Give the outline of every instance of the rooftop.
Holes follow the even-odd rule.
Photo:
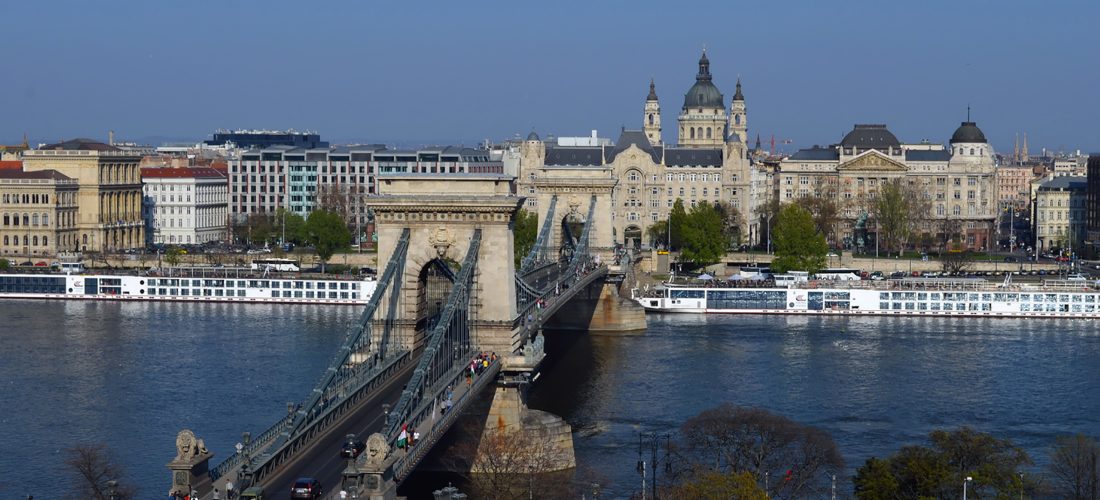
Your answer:
[[[1039,186],[1039,190],[1079,190],[1083,191],[1087,189],[1087,178],[1082,176],[1061,176],[1042,182]]]
[[[141,176],[143,179],[148,178],[225,178],[225,175],[219,170],[209,167],[145,167],[141,169]]]
[[[69,177],[55,170],[26,171],[18,170],[11,170],[5,169],[0,171],[0,179],[31,179],[46,180],[67,181],[74,180]]]

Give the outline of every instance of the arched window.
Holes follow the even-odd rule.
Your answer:
[[[87,234],[82,234],[83,238],[82,238],[84,246],[85,244],[86,246],[88,242],[88,238]]]
[[[695,139],[695,130],[696,129],[692,128],[690,130],[690,137],[691,139]]]
[[[48,238],[47,236],[43,236],[42,239],[42,246],[48,246]]]
[[[39,214],[35,213],[36,214],[32,214],[32,225],[34,226],[38,226],[39,224]]]
[[[43,196],[43,203],[45,204],[49,204],[49,196],[50,195],[46,194],[44,195]]]
[[[974,148],[970,148],[969,153],[970,155],[974,155],[975,154],[975,150]]]
[[[23,220],[22,222],[23,226],[29,226],[30,224],[30,219],[28,214],[23,214],[22,218]]]
[[[653,115],[652,113],[648,115],[648,120],[650,126],[654,125],[654,113]]]
[[[10,219],[9,214],[6,214],[6,212],[3,216],[3,225],[6,226],[10,225]]]
[[[736,126],[741,124],[741,116],[740,114],[736,114],[734,118]]]
[[[42,214],[42,225],[45,226],[49,226],[49,215],[47,214]]]
[[[9,237],[8,235],[4,235],[3,240],[3,244],[5,245],[9,245]]]
[[[706,137],[707,139],[711,139],[712,137],[712,129],[711,127],[707,127],[706,130]]]
[[[32,237],[32,245],[34,246],[38,246],[39,240],[38,236],[37,235]]]
[[[25,246],[29,246],[29,241],[28,236],[24,235],[23,238],[23,245]]]

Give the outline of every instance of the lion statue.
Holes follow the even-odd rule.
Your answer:
[[[195,457],[207,454],[208,452],[203,439],[198,439],[192,431],[188,429],[183,429],[177,436],[176,443],[177,453],[176,460],[181,461],[188,461]]]

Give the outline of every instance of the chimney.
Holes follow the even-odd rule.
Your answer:
[[[108,144],[113,146],[114,144],[114,132],[113,130],[109,130],[109,140]]]

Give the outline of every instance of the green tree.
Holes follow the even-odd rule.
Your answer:
[[[274,230],[279,232],[278,238],[282,239],[285,230],[285,241],[299,245],[308,241],[308,236],[305,231],[306,219],[300,215],[282,208],[276,210],[274,221]]]
[[[925,193],[921,193],[916,185],[908,183],[900,179],[894,179],[883,184],[872,208],[880,244],[888,250],[902,252],[912,236],[927,219],[930,212],[930,203]]]
[[[184,253],[184,252],[181,248],[173,246],[167,249],[164,254],[164,260],[168,265],[173,267],[178,266]]]
[[[11,266],[11,262],[6,259],[0,259],[0,270],[9,270]]]
[[[973,478],[968,487],[975,498],[998,498],[1015,497],[1025,490],[1035,486],[1019,479],[1018,470],[1031,463],[1025,452],[1008,441],[965,427],[953,431],[936,430],[929,434],[930,446],[908,445],[886,459],[871,458],[857,472],[853,480],[857,498],[875,500],[889,498],[949,498],[955,496],[959,487],[967,477]]]
[[[683,204],[682,200],[678,198],[675,201],[670,216],[670,232],[669,239],[670,251],[676,251],[681,249],[683,245],[683,229],[688,216]]]
[[[764,500],[768,498],[752,474],[748,472],[726,473],[714,471],[705,471],[694,475],[689,479],[672,487],[667,491],[666,498],[687,500],[692,499],[715,500]]]
[[[792,270],[801,270],[813,273],[825,267],[828,248],[824,236],[816,230],[810,213],[798,205],[792,204],[785,204],[781,210],[774,228],[773,242],[775,246],[776,259],[772,263],[772,269],[780,273]]]
[[[646,233],[649,239],[653,244],[654,247],[664,248],[667,245],[669,232],[669,223],[668,218],[654,223],[647,228]]]
[[[696,265],[702,266],[718,262],[725,253],[727,247],[723,233],[723,223],[720,213],[707,202],[703,201],[697,204],[685,218],[682,228],[682,258]]]
[[[514,223],[514,242],[513,240],[515,267],[518,267],[531,250],[536,242],[538,230],[538,217],[537,213],[529,212],[524,209],[520,209],[516,215]]]
[[[251,244],[262,244],[266,245],[274,233],[275,229],[273,218],[270,214],[254,214],[248,214],[245,228],[247,241]]]
[[[337,213],[324,210],[316,210],[311,213],[307,219],[305,229],[309,239],[321,261],[323,274],[325,270],[325,263],[338,249],[345,248],[350,244],[351,236],[344,221]]]
[[[859,468],[853,480],[856,497],[865,500],[892,500],[899,497],[899,485],[891,470],[889,461],[872,457],[866,461],[864,465]]]
[[[741,213],[738,209],[727,203],[716,202],[713,207],[721,215],[723,230],[723,235],[728,248],[732,249],[740,245],[742,240],[741,227],[743,220]]]

